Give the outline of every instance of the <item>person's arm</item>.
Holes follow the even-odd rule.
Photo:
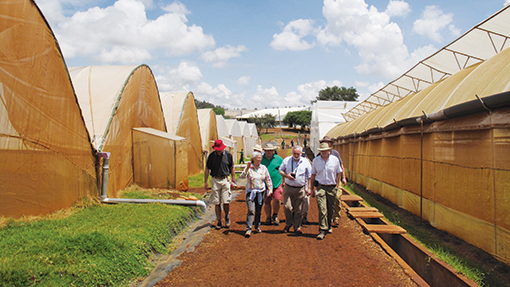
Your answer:
[[[347,182],[345,174],[345,170],[344,167],[343,162],[339,165],[341,165],[342,172],[341,173],[341,180],[342,178],[341,182],[345,185]]]
[[[207,167],[204,172],[204,188],[207,192],[208,186],[208,179],[210,171]]]
[[[315,180],[316,175],[314,174],[313,173],[309,180],[308,184],[309,188],[309,191],[312,197],[315,197],[315,193],[313,192],[314,188],[313,184]]]
[[[340,188],[341,187],[340,183],[342,182],[341,179],[342,181],[342,176],[343,172],[339,172],[338,174],[337,172],[336,183],[336,188]]]
[[[231,168],[231,179],[232,177],[231,181],[234,185],[236,181],[235,172],[235,168],[233,165]]]
[[[247,177],[248,172],[251,166],[251,161],[247,163],[245,168],[242,173],[241,172],[240,178],[244,178],[243,179]]]
[[[268,170],[266,167],[265,172],[265,179],[267,187],[267,192],[266,196],[271,196],[271,195],[273,192],[273,186],[272,181]]]

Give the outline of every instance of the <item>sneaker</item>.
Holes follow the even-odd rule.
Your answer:
[[[273,214],[272,219],[272,223],[275,225],[279,225],[280,221],[279,222],[278,216],[277,214]]]
[[[229,228],[231,224],[229,216],[226,216],[225,219],[225,227],[228,228]]]
[[[303,217],[302,221],[302,225],[308,225],[309,224],[309,220],[308,222],[307,217]]]
[[[269,217],[268,216],[265,222],[265,225],[272,225],[272,219]]]
[[[320,232],[317,236],[316,238],[319,240],[323,240],[325,236],[326,235],[324,231],[320,231]]]
[[[258,228],[256,228],[254,232],[259,233],[263,232],[262,231],[259,226]]]
[[[248,238],[250,237],[252,232],[250,231],[252,230],[247,230],[245,234],[245,237]]]
[[[295,233],[300,235],[303,234],[303,233],[300,227],[299,226],[296,230],[295,228]]]
[[[215,228],[217,229],[221,229],[222,227],[222,225],[221,220],[218,220]]]
[[[335,218],[332,223],[333,228],[334,227],[338,227],[339,225],[339,218]]]
[[[329,234],[333,233],[333,229],[331,227],[328,231]]]
[[[288,233],[290,230],[291,226],[288,226],[286,225],[283,230],[284,233]]]

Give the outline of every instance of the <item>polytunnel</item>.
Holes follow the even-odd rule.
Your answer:
[[[203,150],[198,115],[194,100],[194,96],[192,92],[173,92],[171,93],[161,93],[161,99],[168,133],[176,135],[187,139],[189,147],[188,150],[188,171],[190,175],[199,174],[203,169]]]
[[[208,152],[216,139],[218,139],[218,135],[216,119],[216,115],[213,109],[198,109],[197,111],[198,113],[200,128],[202,142],[202,146],[203,150]]]
[[[139,150],[133,144],[132,128],[150,128],[165,132],[165,123],[157,86],[153,75],[148,65],[139,65],[137,66],[93,66],[69,68],[73,83],[87,128],[92,138],[92,142],[97,151],[110,153],[109,160],[109,168],[107,194],[108,198],[114,198],[117,191],[137,182],[142,175],[135,175],[135,170],[133,166],[133,157],[139,157]],[[159,168],[154,162],[153,170]]]
[[[352,120],[334,127],[326,134],[336,139],[334,148],[340,152],[350,180],[365,186],[366,188],[430,222],[434,227],[448,232],[488,252],[506,263],[510,262],[510,188],[510,136],[510,10],[507,6],[432,56],[426,59],[391,84],[387,88],[406,78],[422,84],[419,90],[409,90],[408,94],[373,109],[362,111],[363,104],[348,113]],[[439,79],[419,78],[416,70],[426,66],[437,71],[443,71]],[[457,58],[456,62],[448,61],[446,55]],[[376,99],[376,92],[369,101]]]
[[[60,48],[51,29],[38,8],[33,1],[0,1],[0,82],[0,216],[17,217],[25,215],[45,215],[69,207],[84,196],[97,196],[97,189],[95,163],[95,152],[90,141]]]
[[[236,141],[236,151],[240,153],[241,149],[246,150],[245,145],[245,141],[243,136],[243,132],[240,125],[238,121],[234,119],[227,119],[226,118],[225,123],[227,127],[229,135],[229,138],[235,141]],[[237,154],[232,154],[235,162],[237,161]]]
[[[229,130],[225,121],[224,117],[221,115],[216,115],[216,119],[218,138],[222,140],[225,145],[227,146],[226,150],[228,150],[233,156],[234,161],[235,161],[237,152],[237,142],[232,138],[230,138]],[[209,145],[209,150],[210,150],[212,145]]]

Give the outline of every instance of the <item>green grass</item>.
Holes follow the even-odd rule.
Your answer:
[[[160,204],[129,204],[107,205],[90,203],[85,207],[74,208],[71,212],[65,212],[65,218],[53,216],[31,221],[17,220],[7,220],[4,227],[0,229],[0,286],[127,286],[134,280],[147,276],[154,266],[153,261],[155,254],[169,254],[173,249],[172,238],[182,230],[194,216],[193,208]]]
[[[348,184],[344,187],[351,192],[362,197],[366,205],[377,208],[380,212],[384,214],[385,218],[392,223],[406,229],[408,235],[425,247],[431,252],[456,270],[481,286],[508,286],[492,272],[494,270],[487,270],[481,265],[471,261],[460,254],[454,249],[443,243],[443,241],[435,237],[427,230],[418,226],[413,222],[408,221],[405,217],[399,215],[394,208],[387,205],[379,201],[369,193],[360,190],[351,184]]]
[[[191,188],[196,188],[203,187],[204,185],[204,174],[203,172],[196,175],[188,177],[188,186]]]
[[[296,138],[296,135],[286,135],[280,136],[280,134],[260,134],[261,139],[264,141],[269,141],[279,139],[291,139]]]

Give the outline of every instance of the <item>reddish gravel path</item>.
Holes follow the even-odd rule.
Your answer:
[[[181,265],[172,270],[166,278],[155,286],[325,286],[417,286],[404,272],[402,268],[390,257],[367,235],[363,233],[361,227],[343,214],[339,226],[321,242],[315,238],[318,232],[316,199],[311,199],[309,219],[313,225],[303,226],[304,235],[286,234],[282,232],[285,223],[275,226],[261,226],[262,234],[254,234],[249,238],[244,238],[246,210],[243,190],[231,206],[232,226],[228,229],[216,230],[212,229],[205,235],[203,240],[196,248],[194,252],[183,254],[177,258],[183,261]],[[280,219],[284,219],[283,209],[280,209]],[[265,220],[264,213],[261,220]]]

